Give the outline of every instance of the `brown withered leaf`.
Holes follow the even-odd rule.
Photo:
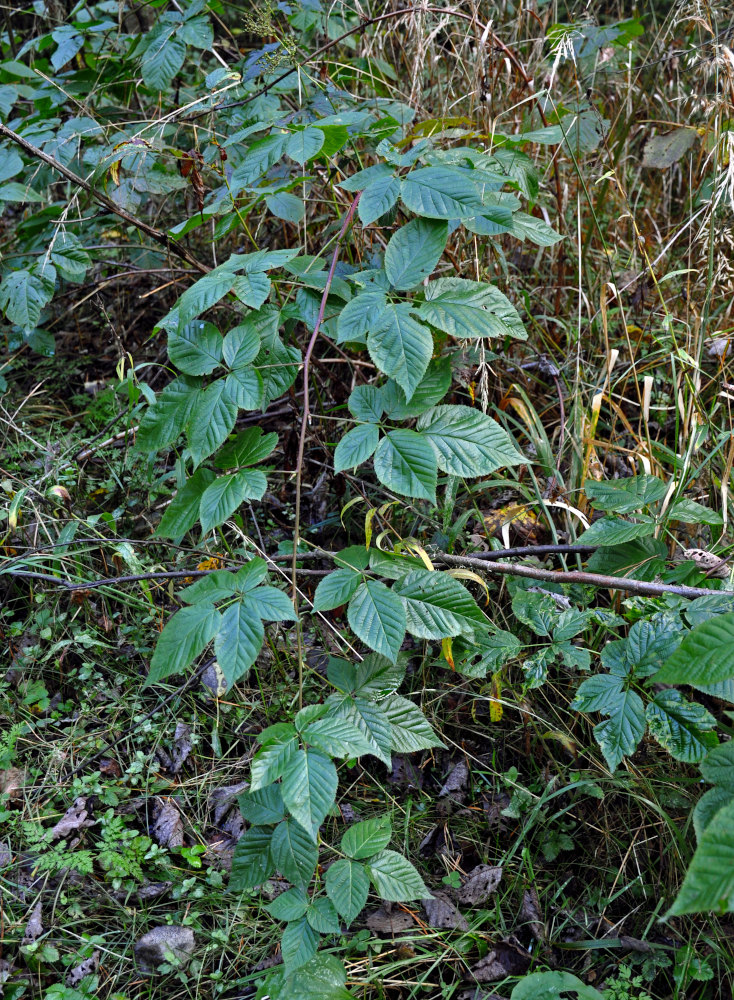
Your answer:
[[[192,750],[192,743],[191,738],[192,726],[181,722],[177,722],[175,730],[171,758],[172,762],[171,773],[178,774],[190,755]]]
[[[43,934],[44,930],[42,922],[42,904],[40,899],[36,904],[26,925],[25,931],[22,944],[29,944],[34,942]]]
[[[5,770],[0,771],[0,794],[6,794],[12,800],[19,800],[22,796],[22,791],[25,779],[25,772],[21,769],[12,767]]]
[[[547,936],[547,930],[541,915],[538,895],[536,889],[532,887],[523,892],[522,904],[520,914],[522,920],[527,923],[534,938],[538,941],[545,941]]]
[[[59,821],[55,824],[50,833],[50,840],[66,838],[73,834],[93,825],[95,821],[91,817],[87,808],[87,798],[81,796],[76,798],[73,804]]]
[[[154,806],[154,819],[151,831],[155,840],[160,846],[172,848],[183,846],[184,841],[183,828],[183,820],[175,803],[170,799],[157,799]]]
[[[373,933],[392,935],[409,929],[416,924],[411,914],[403,910],[392,909],[388,903],[383,906],[372,912],[366,917],[366,925]]]
[[[518,946],[508,942],[498,942],[491,949],[485,957],[472,967],[471,972],[475,980],[480,983],[497,981],[509,976],[522,976],[528,971],[531,961],[530,955]]]
[[[501,880],[503,872],[502,866],[479,865],[468,874],[458,894],[459,902],[470,905],[483,905],[497,889]]]
[[[439,792],[439,798],[451,797],[455,801],[463,801],[469,776],[469,770],[466,761],[460,761],[452,768]]]
[[[209,808],[213,810],[213,821],[214,825],[219,826],[222,820],[232,805],[237,796],[241,794],[249,788],[249,782],[244,781],[233,785],[228,786],[224,786],[214,790],[209,796],[207,802]]]
[[[68,987],[76,987],[86,976],[90,975],[96,971],[99,965],[100,951],[96,949],[91,955],[69,971],[64,981]]]
[[[436,891],[433,897],[422,901],[423,906],[430,926],[436,929],[450,929],[466,931],[470,928],[468,922],[445,892]]]

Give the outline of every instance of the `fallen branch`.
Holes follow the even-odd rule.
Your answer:
[[[207,273],[212,269],[198,260],[189,250],[172,237],[137,218],[118,206],[115,202],[94,188],[88,181],[76,174],[59,161],[44,152],[5,125],[0,122],[0,136],[11,141],[29,155],[49,166],[71,182],[89,193],[96,202],[142,232],[203,274]]]

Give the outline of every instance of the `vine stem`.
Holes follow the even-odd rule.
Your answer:
[[[298,704],[301,709],[303,702],[303,687],[304,655],[302,630],[299,616],[297,578],[298,547],[300,539],[302,481],[306,436],[310,419],[310,363],[324,317],[327,299],[333,279],[341,246],[358,205],[361,192],[357,192],[345,216],[337,237],[327,278],[321,300],[316,322],[304,355],[303,372],[303,401],[296,466],[296,494],[294,520],[293,547],[291,566],[291,577],[292,597],[296,618],[296,628],[298,667]]]

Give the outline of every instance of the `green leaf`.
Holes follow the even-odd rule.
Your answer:
[[[706,828],[721,808],[732,802],[732,793],[729,789],[717,786],[708,790],[697,802],[692,814],[692,819],[697,840],[699,843]]]
[[[465,174],[447,167],[427,167],[411,171],[402,182],[401,198],[406,207],[418,215],[428,218],[439,219],[457,219],[478,214],[482,208],[480,192],[472,181]]]
[[[270,854],[272,831],[254,826],[250,829],[240,838],[235,847],[229,882],[229,889],[234,892],[241,892],[251,890],[262,884],[272,873],[274,869]]]
[[[168,333],[168,351],[171,361],[184,373],[195,376],[209,374],[221,363],[223,341],[218,329],[211,323],[198,320],[184,324],[177,332]]]
[[[386,848],[390,841],[392,834],[392,827],[388,816],[381,817],[355,823],[343,834],[341,841],[341,849],[350,859],[359,860],[369,858]]]
[[[278,218],[291,223],[298,223],[304,216],[306,207],[303,200],[290,192],[280,191],[266,197],[265,202],[270,212]]]
[[[488,620],[464,586],[446,572],[433,572],[422,569],[411,572],[395,583],[392,590],[400,596],[405,606],[407,625],[407,630],[417,637],[437,640],[462,634],[471,637],[477,627],[486,630],[489,626]]]
[[[296,821],[286,820],[278,825],[272,835],[271,856],[277,870],[295,886],[304,889],[308,886],[314,873],[318,857],[318,848],[309,835]]]
[[[396,290],[410,290],[419,284],[434,271],[443,252],[448,238],[448,224],[422,218],[412,220],[396,232],[389,241],[385,253],[385,271],[390,282]]]
[[[676,689],[660,690],[646,708],[646,717],[651,735],[677,759],[689,763],[701,762],[710,750],[718,744],[718,738],[713,730],[716,726],[716,720],[702,705],[685,700]]]
[[[702,763],[700,768],[705,781],[725,789],[734,795],[734,741],[730,741],[715,748],[711,751]]]
[[[263,434],[262,429],[258,427],[252,427],[239,432],[233,440],[228,442],[216,455],[214,462],[217,468],[229,468],[243,466],[251,466],[267,457],[271,454],[278,442],[278,435],[274,432]]]
[[[201,498],[205,490],[214,480],[214,474],[209,469],[199,468],[187,480],[167,507],[155,532],[155,536],[175,539],[180,538],[198,522]]]
[[[276,897],[273,901],[264,907],[267,912],[277,920],[290,921],[297,920],[304,916],[309,906],[309,900],[306,894],[300,889],[292,888]]]
[[[374,460],[375,473],[382,484],[399,494],[426,500],[436,504],[437,458],[434,450],[424,436],[413,430],[398,429],[389,432],[380,441],[376,450]]]
[[[368,580],[360,584],[349,604],[347,614],[350,626],[356,635],[368,646],[389,659],[395,661],[404,637],[406,628],[406,617],[404,608],[400,598],[381,582],[374,580]]]
[[[623,758],[632,754],[642,738],[646,723],[643,704],[639,696],[634,692],[623,688],[620,678],[610,678],[620,681],[619,692],[615,700],[602,710],[604,714],[609,714],[610,718],[597,725],[594,729],[594,735],[601,748],[610,770],[614,771]]]
[[[378,894],[383,900],[396,902],[430,898],[431,894],[413,865],[401,855],[391,850],[385,850],[371,859],[367,870]]]
[[[285,927],[281,939],[281,951],[286,973],[290,973],[306,964],[316,953],[320,940],[320,934],[313,929],[305,917],[300,920],[291,922]]]
[[[363,190],[358,207],[358,214],[363,225],[367,226],[384,215],[394,207],[400,194],[401,184],[399,179],[391,173],[386,176],[377,178],[367,185]]]
[[[687,524],[696,524],[719,525],[723,524],[723,515],[692,500],[684,498],[675,502],[667,512],[668,519],[680,521]]]
[[[238,407],[226,380],[220,378],[197,395],[188,423],[187,432],[190,450],[197,466],[202,460],[210,455],[224,442],[234,426],[238,411]]]
[[[144,83],[147,87],[159,91],[166,90],[172,79],[183,68],[186,52],[186,43],[181,39],[167,31],[155,36],[148,45],[141,61],[141,69]]]
[[[425,373],[433,352],[433,337],[428,327],[416,321],[411,314],[411,306],[407,303],[385,306],[367,337],[367,346],[372,359],[379,369],[392,378],[400,385],[409,401]]]
[[[363,865],[345,858],[336,861],[330,865],[324,876],[326,891],[335,908],[348,924],[352,923],[361,912],[366,904],[369,890],[369,878]]]
[[[179,600],[189,604],[215,603],[231,596],[237,592],[237,588],[235,574],[227,570],[216,570],[200,578],[193,584],[181,591],[177,596]]]
[[[242,594],[248,593],[261,584],[267,578],[267,564],[263,558],[253,556],[245,566],[238,570],[234,577],[234,583],[236,592]]]
[[[303,738],[306,743],[333,757],[342,757],[355,758],[372,752],[372,744],[368,742],[359,728],[351,722],[343,718],[323,718],[312,722],[302,733]]]
[[[654,476],[642,475],[607,481],[585,480],[584,490],[593,507],[607,512],[624,513],[631,513],[660,500],[665,496],[668,488],[666,483]]]
[[[205,14],[201,16],[187,16],[179,31],[180,36],[187,44],[200,49],[210,49],[214,43],[213,30],[209,20]]]
[[[334,455],[334,470],[337,474],[345,469],[355,468],[365,462],[374,454],[379,442],[379,430],[376,424],[366,423],[354,427],[343,436],[337,445]]]
[[[716,683],[734,677],[734,611],[711,619],[698,626],[686,635],[678,648],[655,675],[655,683],[678,684],[688,684],[694,687]]]
[[[256,1000],[353,1000],[353,994],[345,989],[346,973],[342,964],[332,955],[319,952],[307,963],[286,976],[285,972],[277,971],[268,975],[266,981],[256,995]]]
[[[355,419],[369,423],[379,423],[383,412],[383,389],[374,385],[360,385],[353,390],[348,400],[348,407],[350,412]]]
[[[338,783],[337,773],[333,763],[324,753],[317,749],[299,750],[288,764],[283,774],[281,792],[286,807],[295,820],[311,835],[312,839],[316,842],[319,828],[335,799]]]
[[[697,137],[697,130],[693,127],[689,126],[674,129],[661,135],[649,136],[644,144],[642,166],[648,168],[667,169],[680,159],[689,149]]]
[[[161,450],[179,437],[187,423],[195,405],[202,393],[201,380],[185,376],[176,379],[163,389],[153,405],[145,413],[139,426],[136,438],[136,449],[147,452],[155,452]]]
[[[355,341],[363,343],[366,336],[373,327],[377,325],[386,306],[386,299],[385,292],[381,289],[370,288],[361,292],[352,299],[341,309],[337,321],[337,342],[341,344],[348,341]]]
[[[253,791],[267,786],[281,778],[296,753],[297,743],[293,735],[286,735],[283,739],[272,742],[260,749],[253,760],[251,771],[250,786]]]
[[[462,339],[473,339],[487,337],[513,337],[519,339],[527,339],[525,328],[516,309],[503,293],[492,285],[459,278],[441,278],[429,283],[425,290],[425,301],[418,306],[416,310],[421,319],[451,336]]]
[[[44,201],[44,195],[28,185],[20,182],[11,181],[3,183],[0,189],[0,202],[16,203],[20,204],[27,203],[38,203]]]
[[[655,521],[651,519],[637,523],[628,521],[613,517],[602,517],[582,533],[578,540],[579,544],[614,546],[636,539],[652,535],[655,529]]]
[[[221,625],[215,639],[215,653],[228,689],[238,680],[245,676],[256,659],[264,639],[264,628],[255,606],[250,597],[244,597],[226,609],[221,617]]]
[[[438,405],[418,419],[417,428],[433,447],[436,453],[439,468],[448,473],[464,477],[484,476],[503,467],[521,464],[525,459],[516,449],[508,433],[498,424],[484,413],[466,406],[454,405]]]
[[[438,746],[444,746],[419,708],[408,700],[394,693],[380,702],[380,707],[390,722],[392,729],[392,749],[400,753],[409,753]]]
[[[181,673],[203,650],[216,635],[222,622],[222,616],[212,605],[199,604],[180,609],[169,620],[159,636],[150,664],[150,669],[145,682],[145,686],[157,683],[173,674]]]
[[[666,918],[692,913],[709,912],[725,913],[734,910],[734,800],[718,810],[704,830],[676,900],[668,912]]]
[[[570,993],[575,995],[578,1000],[603,1000],[603,995],[570,973],[554,971],[534,974],[525,976],[516,985],[511,995],[511,1000],[560,1000],[562,994]]]
[[[327,702],[332,717],[345,718],[351,722],[360,730],[370,746],[370,752],[389,767],[391,760],[390,756],[393,736],[391,724],[383,710],[377,705],[363,697],[354,697],[338,695],[331,695]]]
[[[419,416],[440,401],[451,386],[452,377],[450,357],[442,357],[431,361],[422,379],[415,389],[409,403],[407,402],[404,392],[393,380],[389,380],[382,388],[382,398],[385,411],[392,420],[404,420]]]
[[[27,270],[18,270],[4,275],[0,284],[0,306],[9,322],[27,329],[36,327],[40,319],[42,309],[52,298],[55,285],[53,278],[54,268],[48,265],[43,275]]]
[[[292,133],[288,138],[285,145],[285,151],[287,155],[301,165],[317,156],[324,144],[325,138],[324,132],[318,128],[310,126]]]
[[[92,263],[91,258],[77,237],[69,233],[59,232],[56,237],[51,250],[51,260],[61,275],[68,281],[81,282]]]
[[[271,785],[254,791],[249,790],[238,796],[238,804],[243,818],[253,826],[262,826],[275,825],[284,819],[284,806],[279,786]]]
[[[519,639],[513,633],[502,630],[497,630],[493,633],[489,634],[476,633],[470,644],[456,661],[456,669],[465,676],[481,679],[496,671],[508,661],[519,656],[522,647]]]
[[[262,336],[262,347],[254,362],[262,378],[264,399],[263,406],[280,396],[287,391],[296,379],[301,361],[301,354],[298,348],[285,345],[277,335],[269,334]]]
[[[212,528],[221,524],[231,516],[246,499],[261,499],[264,492],[264,475],[249,468],[231,475],[219,477],[205,489],[200,501],[200,518],[202,530],[206,535]],[[260,479],[253,481],[253,475],[259,475]]]
[[[313,611],[321,611],[332,610],[347,603],[353,595],[362,580],[362,574],[351,569],[343,568],[331,573],[320,581],[315,591],[313,606]]]
[[[242,303],[251,308],[257,310],[261,308],[269,297],[271,286],[270,279],[263,272],[254,272],[237,276],[232,283],[231,291]]]
[[[252,362],[259,352],[261,344],[260,334],[255,325],[246,321],[230,330],[225,336],[221,345],[223,358],[228,367],[232,369],[244,367]]]
[[[249,593],[249,599],[261,618],[268,621],[293,621],[297,619],[291,599],[281,590],[272,586],[261,586]]]
[[[620,576],[627,576],[633,579],[651,581],[664,570],[667,551],[665,543],[660,539],[645,537],[613,547],[600,547],[592,555],[587,563],[587,569],[591,572]]]
[[[400,685],[404,679],[406,670],[404,663],[393,663],[388,659],[372,652],[366,656],[362,662],[357,664],[354,673],[354,685],[350,692],[360,695],[365,698],[378,698],[394,692]]]
[[[522,212],[515,212],[508,232],[523,241],[527,239],[538,246],[545,247],[552,246],[564,238],[543,220]]]
[[[339,934],[342,930],[338,914],[332,902],[328,898],[321,897],[314,900],[308,911],[306,916],[309,923],[318,934]]]

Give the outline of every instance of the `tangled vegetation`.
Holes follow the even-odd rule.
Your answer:
[[[540,1000],[709,1000],[731,996],[734,979],[734,570],[731,566],[734,249],[734,19],[726,4],[439,3],[186,0],[39,0],[5,9],[0,24],[0,249],[2,501],[0,632],[9,654],[0,679],[0,982],[9,1000],[203,996],[284,1000]]]

